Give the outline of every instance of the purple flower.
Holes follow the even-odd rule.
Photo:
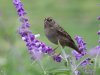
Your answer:
[[[38,35],[34,35],[29,29],[30,25],[27,18],[25,17],[26,13],[23,7],[23,5],[20,0],[13,0],[13,4],[15,5],[18,15],[19,15],[19,19],[22,24],[19,28],[18,31],[18,32],[22,38],[23,41],[25,41],[27,47],[30,54],[31,54],[32,58],[32,59],[39,60],[42,56],[43,54],[47,54],[51,56],[55,56],[52,58],[58,62],[62,62],[61,61],[60,55],[57,56],[54,50],[50,47],[46,46],[46,44],[36,39],[36,36]]]
[[[86,52],[87,48],[86,50],[86,44],[83,39],[79,36],[76,36],[75,39],[78,45],[79,51],[80,49],[81,54],[80,55],[77,51],[73,50],[75,51],[72,51],[72,53],[76,58],[76,60],[78,60],[88,52]]]
[[[78,60],[82,58],[83,56],[87,54],[86,49],[87,51],[86,46],[86,44],[83,39],[79,36],[76,36],[75,39],[77,42],[79,49],[81,52],[81,54],[78,53],[78,52],[74,50],[73,52],[72,50],[72,54],[75,56],[76,60]],[[91,59],[89,58],[87,58],[79,65],[84,66],[85,66],[91,63]]]
[[[62,60],[60,55],[58,54],[59,55],[54,55],[53,58],[56,62],[61,62],[61,60]]]
[[[20,0],[13,0],[13,3],[15,6],[19,16],[24,16],[26,13],[23,7],[23,5]]]
[[[83,56],[76,51],[74,50],[73,49],[72,53],[75,57],[77,61],[78,60]]]
[[[100,37],[100,29],[97,33]],[[99,38],[98,43],[100,43],[100,39]]]
[[[90,52],[89,51],[89,55],[94,56],[95,56],[99,53],[100,56],[100,46],[95,46],[97,47],[92,48]]]
[[[75,36],[75,40],[77,41],[78,47],[82,54],[83,52],[83,55],[86,50],[86,44],[83,39],[79,36]]]
[[[98,19],[99,20],[100,20],[100,16],[96,18]]]
[[[87,59],[83,61],[80,65],[83,66],[85,66],[91,63],[91,59],[89,58],[87,58]]]
[[[99,35],[100,35],[100,30],[96,33]]]
[[[74,75],[80,75],[80,73],[77,69],[74,73],[76,74]]]

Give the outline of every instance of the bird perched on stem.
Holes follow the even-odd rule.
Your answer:
[[[61,27],[50,17],[46,17],[48,18],[45,18],[44,23],[44,27],[45,33],[47,37],[52,43],[57,44],[58,44],[58,40],[59,42],[63,48],[66,46],[67,46],[74,49],[75,50],[79,53],[81,53],[73,40],[69,34]]]

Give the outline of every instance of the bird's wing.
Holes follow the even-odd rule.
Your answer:
[[[69,41],[74,43],[74,42],[71,37],[63,28],[58,25],[59,26],[55,26],[57,27],[55,28],[59,35],[61,35],[67,39],[69,39]]]

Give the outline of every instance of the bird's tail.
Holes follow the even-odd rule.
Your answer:
[[[77,46],[76,45],[75,43],[71,48],[72,48],[78,52],[80,55],[81,53],[81,52]]]
[[[75,43],[70,43],[69,46],[70,47],[75,50],[80,54],[81,54],[81,52]]]

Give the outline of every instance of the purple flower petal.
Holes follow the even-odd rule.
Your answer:
[[[80,54],[74,50],[73,52],[72,50],[72,54],[76,57],[76,60],[78,60],[83,56],[88,53],[86,52],[87,48],[86,50],[86,44],[83,39],[79,36],[75,36],[75,39],[78,45],[78,47],[81,52],[81,54]]]
[[[100,35],[100,30],[96,33],[99,35]]]
[[[78,60],[83,56],[76,51],[74,50],[73,49],[72,53],[76,58],[76,60]]]
[[[56,62],[61,62],[61,58],[60,55],[54,55],[53,58]]]
[[[94,56],[96,56],[98,52],[100,52],[100,46],[95,46],[97,47],[92,48],[89,53],[89,55]],[[98,54],[100,55],[100,53]]]
[[[100,16],[96,18],[98,19],[99,20],[100,20]]]
[[[91,59],[89,58],[87,58],[87,59],[83,61],[80,65],[83,66],[85,66],[91,63]]]

